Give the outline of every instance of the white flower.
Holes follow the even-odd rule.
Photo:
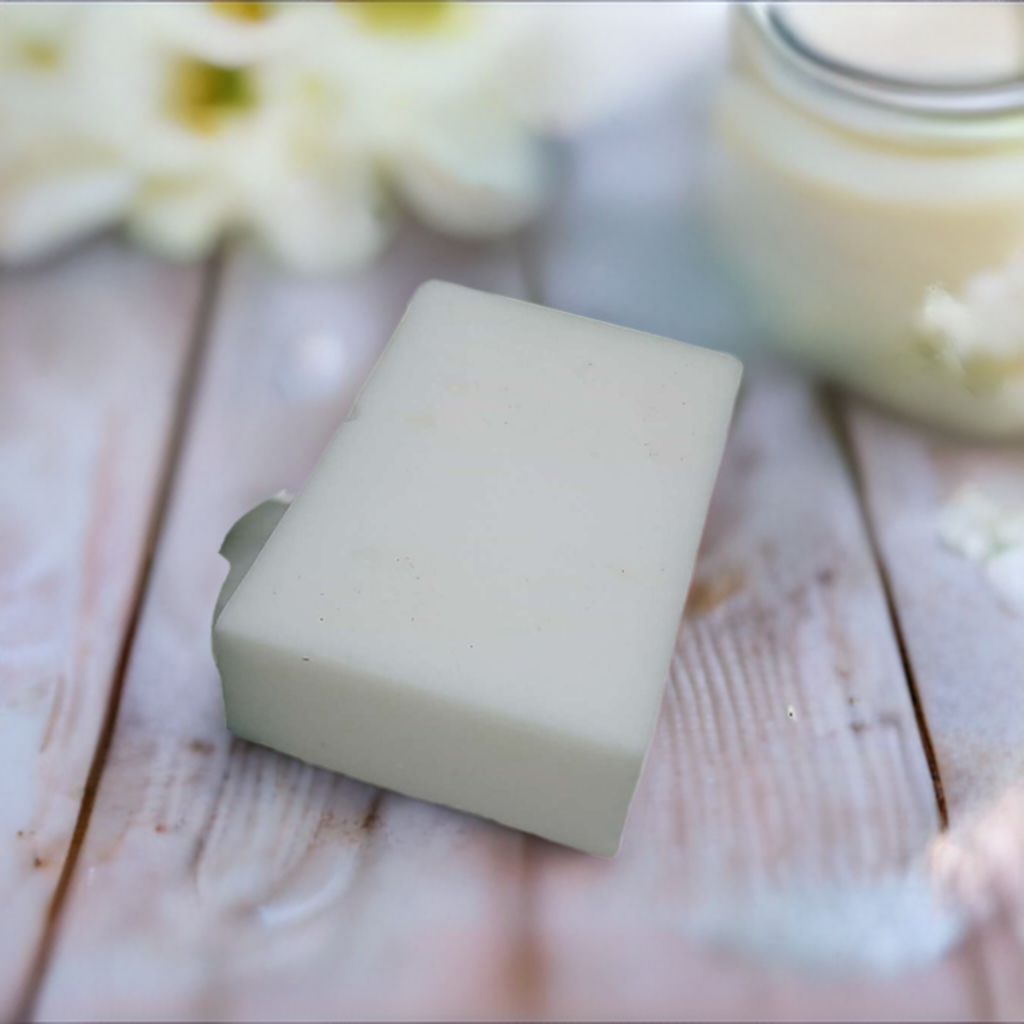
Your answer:
[[[21,176],[0,175],[0,259],[13,264],[27,263],[42,258],[67,245],[117,223],[123,215],[132,191],[132,177],[123,169],[93,165],[87,161],[80,164],[70,156],[57,167],[41,166]]]
[[[19,4],[0,7],[0,115],[4,129],[0,136],[0,167],[6,167],[33,154],[67,132],[71,126],[67,98],[71,43],[82,13],[70,7]],[[31,110],[24,112],[26,102]]]
[[[76,44],[86,12],[74,6],[24,5],[0,6],[0,258],[12,263],[35,259],[105,226],[115,223],[122,215],[131,192],[130,175],[112,150],[80,130],[80,87],[84,74]]]
[[[430,227],[460,237],[481,237],[513,231],[537,212],[549,177],[542,133],[567,130],[666,80],[706,41],[711,20],[704,5],[468,3],[374,0],[331,4],[205,3],[0,7],[0,259],[31,259],[98,228],[123,220],[134,238],[174,258],[203,256],[226,232],[249,231],[286,264],[311,271],[355,268],[376,257],[391,235],[399,201]]]
[[[722,55],[726,37],[727,4],[698,2],[557,2],[532,4],[538,20],[529,36],[521,39],[507,75],[510,102],[528,122],[544,130],[563,133],[577,130],[612,115]]]
[[[325,71],[352,99],[352,108],[362,134],[377,155],[380,167],[395,191],[422,221],[439,231],[462,237],[485,237],[514,231],[535,213],[543,199],[547,174],[540,140],[506,98],[505,82],[517,47],[534,34],[540,18],[532,4],[465,4],[446,2],[373,2],[340,4],[337,35],[331,39],[333,63],[324,62]]]
[[[472,238],[507,233],[528,220],[542,205],[548,174],[538,134],[575,130],[677,76],[723,27],[724,9],[714,5],[661,3],[369,3],[340,4],[347,18],[336,67],[357,85],[366,130],[382,153],[391,180],[408,206],[435,230]]]
[[[529,220],[537,210],[545,193],[548,168],[538,139],[523,126],[510,118],[494,115],[485,103],[471,103],[424,112],[422,116],[409,121],[404,131],[397,132],[386,148],[391,180],[409,208],[432,228],[458,237],[477,238],[507,234]]]
[[[247,229],[284,261],[303,270],[351,269],[372,259],[388,240],[391,220],[371,153],[347,123],[347,110],[305,55],[305,45],[327,10],[285,7],[261,21],[234,20],[209,8],[172,7],[104,7],[95,20],[91,104],[103,122],[95,127],[121,150],[138,183],[128,216],[129,231],[150,246],[175,258],[192,258],[206,253],[227,230]],[[104,64],[102,54],[116,51],[119,60]]]

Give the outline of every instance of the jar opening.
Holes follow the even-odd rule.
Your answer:
[[[988,73],[973,81],[960,74],[955,81],[892,74],[827,52],[803,31],[785,4],[753,3],[743,7],[742,12],[776,60],[808,82],[849,100],[874,107],[911,114],[947,118],[980,118],[1024,113],[1024,20],[1015,39],[1002,39],[1003,48],[1008,51],[986,69]],[[1019,68],[1014,66],[1008,48],[1016,42],[1020,45],[1021,61]],[[1015,5],[1001,5],[1005,17],[1016,17],[1017,11],[1005,10]],[[907,5],[922,8],[930,5]]]

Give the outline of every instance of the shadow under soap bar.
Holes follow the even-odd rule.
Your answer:
[[[339,429],[309,482],[283,515],[272,509],[248,521],[273,531],[246,571],[234,572],[226,602],[214,625],[214,651],[223,682],[228,727],[245,738],[379,786],[474,813],[599,855],[615,855],[652,732],[741,373],[731,356],[434,281],[420,288],[347,422]]]

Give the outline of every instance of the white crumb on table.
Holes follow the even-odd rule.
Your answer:
[[[1024,616],[1024,509],[1011,508],[973,485],[959,490],[940,510],[938,525],[939,539],[948,550],[980,565],[987,580],[1008,610]]]

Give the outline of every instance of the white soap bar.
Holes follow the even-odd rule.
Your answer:
[[[654,727],[683,605],[741,374],[739,362],[727,355],[434,281],[420,288],[352,413],[224,606],[213,632],[230,730],[240,736],[380,786],[477,814],[596,854],[615,855]]]

